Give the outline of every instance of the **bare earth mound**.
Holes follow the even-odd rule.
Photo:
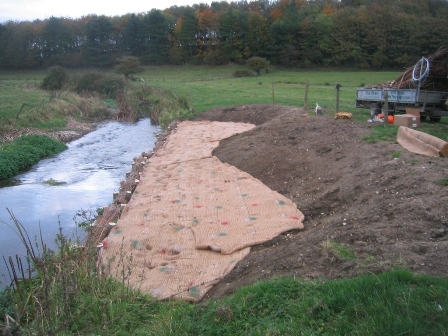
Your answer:
[[[228,121],[252,123],[258,126],[253,129],[222,141],[212,153],[222,161],[250,174],[271,188],[293,201],[305,215],[304,230],[287,232],[267,243],[252,248],[251,253],[244,259],[218,284],[208,293],[208,297],[217,297],[231,293],[242,286],[277,276],[293,276],[303,278],[330,278],[349,277],[368,272],[376,273],[396,267],[405,267],[415,272],[448,277],[448,187],[434,183],[448,175],[448,159],[426,157],[408,152],[396,143],[382,143],[369,144],[360,139],[364,135],[370,133],[371,124],[347,120],[336,120],[329,116],[304,115],[303,111],[297,108],[266,105],[247,105],[241,106],[215,108],[200,115],[196,120]],[[355,258],[345,259],[332,252],[325,242],[336,242],[344,245],[354,252]],[[402,154],[395,160],[392,153],[398,151]]]

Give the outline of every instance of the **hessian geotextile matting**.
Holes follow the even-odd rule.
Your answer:
[[[242,259],[250,252],[250,246],[265,242],[286,231],[303,228],[303,215],[290,200],[275,192],[250,175],[213,157],[212,150],[218,146],[220,140],[252,129],[255,125],[239,123],[202,121],[198,122],[182,122],[169,137],[163,148],[147,161],[138,184],[129,203],[125,205],[119,220],[103,243],[102,260],[103,271],[161,300],[173,297],[194,301],[198,300]]]

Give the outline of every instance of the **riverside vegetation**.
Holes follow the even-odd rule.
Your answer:
[[[4,319],[2,326],[4,332],[14,334],[62,335],[76,334],[157,335],[237,335],[241,334],[258,335],[421,335],[425,334],[444,335],[448,329],[448,280],[422,275],[416,275],[407,270],[397,269],[377,275],[370,274],[351,279],[306,281],[292,278],[275,278],[246,287],[229,297],[204,301],[198,304],[173,301],[157,303],[149,296],[127,287],[128,270],[123,270],[122,282],[99,276],[96,269],[95,250],[87,246],[78,248],[81,242],[70,241],[61,233],[56,237],[58,252],[48,251],[41,240],[37,246],[32,238],[28,236],[12,213],[13,223],[27,249],[34,273],[29,274],[24,260],[4,259],[15,271],[14,290],[8,289],[0,294],[0,314]],[[127,83],[123,100],[95,91],[86,92],[66,91],[49,92],[41,90],[38,86],[47,73],[33,72],[9,73],[0,84],[21,98],[17,101],[11,100],[8,110],[1,105],[2,132],[10,134],[24,127],[34,130],[62,129],[69,118],[84,118],[90,114],[77,107],[88,99],[94,99],[107,116],[106,98],[109,105],[125,106],[135,118],[143,116],[151,111],[158,111],[158,121],[165,125],[174,118],[188,118],[215,106],[258,103],[270,103],[301,106],[305,105],[305,89],[308,81],[308,112],[312,112],[316,101],[323,107],[324,113],[331,114],[335,112],[335,83],[342,83],[340,110],[352,112],[357,120],[366,121],[370,113],[354,109],[354,95],[356,88],[367,83],[380,83],[396,77],[396,73],[331,72],[303,72],[272,69],[270,73],[251,77],[233,78],[232,74],[242,67],[216,67],[148,68],[141,75],[145,81]],[[373,133],[366,141],[391,140],[397,129],[379,124],[372,127]],[[439,124],[426,123],[421,127],[430,132],[447,136],[447,123],[443,118]],[[330,249],[342,259],[352,258],[352,251],[327,243],[323,248]],[[71,108],[58,109],[56,102],[65,104],[68,100]],[[164,109],[163,103],[176,101],[175,107]],[[27,118],[36,115],[36,110],[47,117]],[[156,98],[154,92],[162,92],[161,96]]]
[[[0,147],[0,180],[12,177],[35,164],[41,159],[50,155],[56,154],[66,149],[66,145],[51,138],[43,135],[27,135],[5,144]]]

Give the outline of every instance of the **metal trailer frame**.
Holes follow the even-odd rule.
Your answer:
[[[421,116],[440,120],[440,117],[444,116],[448,116],[448,110],[447,106],[448,102],[448,92],[431,91],[416,89],[357,89],[356,108],[364,108],[369,109],[381,107],[382,111],[385,107],[387,101],[388,109],[385,114],[396,114],[405,113],[406,108],[417,108],[420,110]]]

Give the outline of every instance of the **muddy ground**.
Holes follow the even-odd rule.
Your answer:
[[[233,292],[242,286],[277,276],[292,276],[303,279],[352,277],[364,273],[378,273],[396,267],[405,267],[415,272],[448,278],[448,187],[434,183],[448,175],[448,158],[430,158],[408,152],[396,143],[381,142],[370,144],[362,140],[363,135],[371,133],[371,123],[348,120],[336,120],[330,116],[306,115],[301,109],[281,106],[260,105],[213,108],[196,119],[255,123],[257,127],[250,131],[232,137],[223,141],[213,154],[221,160],[249,173],[271,188],[292,200],[305,215],[305,230],[286,233],[267,243],[252,248],[250,255],[208,293],[208,297],[219,297]],[[355,257],[349,260],[340,256],[327,247],[334,242],[341,244],[354,253]]]

